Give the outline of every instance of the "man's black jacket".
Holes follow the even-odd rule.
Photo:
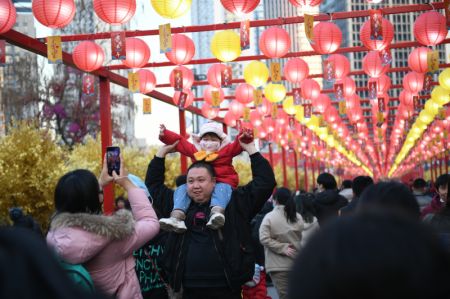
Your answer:
[[[230,289],[238,289],[246,282],[252,279],[253,275],[255,262],[254,247],[252,243],[250,222],[261,209],[266,201],[270,196],[276,184],[273,170],[265,158],[258,152],[250,156],[253,180],[246,185],[238,188],[233,191],[231,200],[225,211],[226,222],[223,228],[212,232],[214,243],[225,267],[225,274]],[[176,292],[180,290],[188,244],[184,241],[188,239],[189,230],[195,211],[191,212],[188,211],[185,222],[188,228],[188,232],[182,234],[170,233],[166,243],[163,261],[163,266],[169,282]],[[165,159],[154,157],[148,167],[146,178],[146,184],[153,199],[153,204],[161,213],[163,217],[169,217],[173,207],[173,191],[164,185]]]

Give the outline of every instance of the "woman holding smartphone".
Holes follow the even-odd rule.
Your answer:
[[[55,201],[56,213],[51,222],[50,230],[47,236],[47,242],[65,262],[73,264],[82,264],[89,272],[97,289],[116,298],[142,298],[138,280],[134,271],[135,264],[133,252],[141,247],[159,232],[159,223],[154,210],[144,191],[133,184],[128,177],[128,173],[123,164],[123,158],[119,173],[114,171],[109,175],[105,156],[102,170],[99,181],[91,171],[81,169],[69,172],[59,179],[55,191]],[[105,216],[101,214],[102,199],[101,188],[113,182],[127,190],[132,211],[123,209],[111,216]]]

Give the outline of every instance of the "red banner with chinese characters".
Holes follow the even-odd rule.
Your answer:
[[[293,102],[295,106],[301,105],[303,101],[302,100],[301,92],[301,88],[294,88],[293,91]]]
[[[177,91],[182,91],[183,89],[183,74],[181,70],[174,70],[174,89]]]
[[[184,92],[180,92],[179,97],[178,106],[180,110],[184,110],[184,108],[187,98],[188,94]]]
[[[343,92],[344,87],[343,83],[335,83],[334,86],[335,95],[337,100],[339,100],[339,101],[344,99],[344,95]]]
[[[335,79],[335,66],[334,61],[330,61],[326,60],[323,63],[323,68],[324,80],[331,82],[333,82]]]
[[[382,16],[382,14],[380,10],[370,10],[370,33],[371,31],[370,38],[372,40],[383,40]]]
[[[377,82],[375,81],[373,81],[368,83],[369,97],[370,100],[375,100],[377,97]]]
[[[304,118],[309,118],[307,119],[311,118],[312,114],[312,105],[310,104],[305,104],[304,107]]]
[[[94,94],[95,92],[95,87],[94,83],[95,81],[95,77],[92,75],[88,74],[84,74],[83,76],[82,83],[82,88],[83,94],[90,96]]]
[[[111,35],[111,47],[112,59],[115,60],[125,60],[126,58],[126,51],[125,32],[112,32]]]
[[[383,112],[382,113],[386,111],[385,103],[385,99],[384,97],[380,97],[379,99],[378,97],[378,104],[379,112]]]
[[[232,71],[231,66],[228,66],[222,70],[221,73],[221,87],[223,88],[227,88],[231,86],[232,80]]]
[[[250,48],[250,22],[249,20],[245,20],[240,22],[240,42],[241,50],[245,50]]]
[[[5,40],[0,40],[0,65],[4,65],[6,62],[6,44]]]

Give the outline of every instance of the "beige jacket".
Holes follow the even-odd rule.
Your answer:
[[[298,222],[294,223],[287,222],[287,221],[284,211],[284,205],[276,205],[273,210],[265,216],[261,224],[259,232],[260,236],[260,241],[265,250],[265,266],[267,272],[285,271],[289,271],[293,263],[294,259],[285,255],[284,252],[290,244],[298,251],[300,250],[300,244],[302,237],[302,232],[304,228],[304,223],[301,215],[297,213]]]

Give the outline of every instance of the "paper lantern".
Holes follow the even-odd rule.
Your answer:
[[[229,111],[230,111],[238,118],[242,116],[244,111],[245,106],[241,103],[235,100],[232,100],[229,105]]]
[[[285,98],[286,94],[286,88],[281,84],[268,83],[264,89],[264,93],[266,98],[271,102],[274,103],[282,101]]]
[[[383,74],[378,78],[369,78],[368,83],[369,86],[371,82],[376,82],[377,90],[377,94],[384,93],[386,93],[389,89],[391,85],[391,80],[387,75]]]
[[[394,35],[394,29],[392,23],[388,20],[382,17],[382,40],[375,39],[371,39],[371,23],[370,19],[365,22],[361,27],[360,32],[360,38],[364,46],[371,50],[378,50],[380,51],[384,49],[389,45],[390,45],[393,39]]]
[[[298,7],[305,6],[315,6],[319,5],[322,1],[323,0],[289,0],[289,2],[293,5]]]
[[[298,111],[300,109],[300,105],[294,105],[293,97],[291,96],[287,96],[283,102],[282,105],[284,111],[289,115],[295,115]]]
[[[254,127],[260,127],[263,123],[262,117],[258,112],[257,110],[252,110],[250,114],[250,121]]]
[[[275,121],[270,117],[266,117],[263,121],[263,126],[267,133],[271,133],[275,131]]]
[[[15,7],[11,0],[4,0],[0,1],[0,34],[4,33],[10,30],[14,25],[16,21],[17,16]]]
[[[153,72],[149,70],[141,69],[137,71],[139,79],[140,88],[140,92],[144,94],[149,93],[154,90],[154,89],[156,85],[156,78]]]
[[[447,30],[446,19],[443,15],[436,11],[430,11],[422,14],[417,18],[414,24],[414,35],[417,41],[422,44],[428,46],[434,46],[442,42],[445,38],[447,34]]]
[[[312,100],[312,105],[317,112],[321,114],[324,114],[329,105],[331,105],[331,101],[328,95],[324,94],[320,94],[318,98],[313,101]]]
[[[126,38],[126,58],[122,63],[130,68],[140,68],[145,66],[148,62],[151,54],[150,50],[148,46],[142,39],[130,37],[131,38]]]
[[[282,57],[287,54],[290,48],[291,40],[290,42],[290,37],[287,31],[279,27],[270,27],[264,31],[261,35],[259,42],[259,46],[264,55],[270,58],[278,58]]]
[[[342,40],[342,33],[340,29],[336,24],[329,22],[321,22],[314,26],[313,33],[314,37],[313,38],[313,43],[310,44],[314,50],[320,54],[329,54],[334,52],[340,47]]]
[[[244,67],[244,76],[245,82],[251,85],[256,88],[266,84],[269,76],[269,71],[265,63],[258,61],[252,61]]]
[[[349,77],[345,77],[344,79],[336,81],[336,84],[342,83],[344,88],[343,87],[344,96],[345,98],[350,97],[356,92],[356,85],[355,81],[351,78]]]
[[[227,62],[232,61],[241,55],[240,38],[238,34],[231,30],[220,31],[215,33],[211,41],[211,51],[214,57],[223,62]]]
[[[217,88],[221,88],[221,74],[224,69],[226,69],[226,66],[223,64],[217,63],[215,64],[214,64],[208,69],[207,76],[208,83],[212,86]]]
[[[89,72],[99,69],[102,65],[104,61],[105,57],[104,51],[103,51],[102,47],[91,41],[83,41],[78,44],[74,49],[72,55],[74,63],[78,68],[84,71]]]
[[[428,71],[428,53],[432,51],[432,50],[426,47],[421,47],[414,49],[410,54],[408,58],[408,64],[411,69],[416,72],[420,73],[424,73]]]
[[[254,92],[255,90],[253,86],[245,83],[242,83],[237,86],[235,93],[235,97],[237,101],[243,104],[247,104],[253,101],[254,99]]]
[[[187,36],[183,34],[173,34],[172,37],[172,47],[170,52],[166,52],[165,54],[169,61],[170,61],[176,65],[182,65],[190,62],[192,58],[195,54],[195,46],[193,41]]]
[[[165,18],[174,19],[180,17],[185,14],[190,10],[192,0],[151,0],[151,4],[154,10],[161,16]]]
[[[238,15],[247,14],[253,11],[258,5],[260,1],[261,0],[221,0],[221,2],[224,8],[234,14]]]
[[[32,10],[33,14],[38,21],[45,26],[52,28],[62,28],[68,25],[72,20],[75,14],[76,8],[73,0],[32,0]]]
[[[221,109],[212,107],[211,105],[205,102],[204,102],[202,107],[201,110],[203,116],[208,119],[213,119],[217,117],[219,113],[220,110]]]
[[[103,21],[112,25],[120,25],[128,22],[134,15],[136,11],[136,0],[117,0],[113,1],[109,0],[94,0],[93,3],[94,10],[97,16]]]
[[[194,97],[194,96],[191,90],[189,89],[183,89],[183,92],[187,94],[187,96],[183,106],[183,109],[188,107],[193,103]],[[176,106],[179,106],[179,101],[181,92],[179,91],[177,91],[174,93],[173,100]]]
[[[424,78],[424,74],[415,72],[409,72],[404,76],[403,81],[403,87],[407,90],[411,92],[416,94],[420,92],[423,88]]]
[[[314,100],[318,98],[320,94],[320,86],[315,80],[311,79],[306,79],[300,84],[301,89],[302,97],[307,100]]]
[[[369,51],[363,59],[362,63],[364,72],[370,77],[377,78],[384,74],[389,68],[389,65],[384,65],[380,56],[380,52],[376,51]]]
[[[431,94],[431,97],[434,102],[441,106],[443,106],[450,102],[450,95],[448,90],[440,86],[435,86]]]
[[[212,96],[212,92],[215,91],[219,92],[219,103],[221,103],[224,99],[224,93],[222,89],[220,88],[216,88],[211,86],[207,86],[204,90],[203,95],[204,101],[211,105],[213,105],[213,100],[212,102],[213,97]]]
[[[225,114],[224,118],[224,122],[227,126],[231,127],[235,127],[237,122],[236,120],[236,116],[230,111],[229,111]]]
[[[417,95],[407,90],[402,90],[399,95],[399,99],[400,103],[402,103],[406,106],[412,106],[413,104],[413,97]]]
[[[272,105],[266,98],[263,98],[262,104],[257,106],[256,105],[256,109],[260,115],[264,116],[270,113]]]
[[[309,69],[308,65],[303,59],[299,58],[293,58],[288,60],[284,67],[283,72],[286,79],[290,82],[294,84],[300,84],[300,82],[306,78],[309,74]]]
[[[348,75],[350,71],[350,63],[346,56],[339,54],[332,54],[326,60],[334,64],[335,72],[335,79],[338,80],[348,76]]]
[[[440,73],[439,78],[439,82],[440,86],[448,90],[450,90],[450,68],[446,68]]]
[[[184,66],[179,66],[174,68],[171,72],[169,77],[170,85],[175,88],[175,70],[181,70],[182,76],[182,85],[183,89],[186,88],[188,89],[191,88],[194,81],[194,76],[192,70],[187,68]]]

